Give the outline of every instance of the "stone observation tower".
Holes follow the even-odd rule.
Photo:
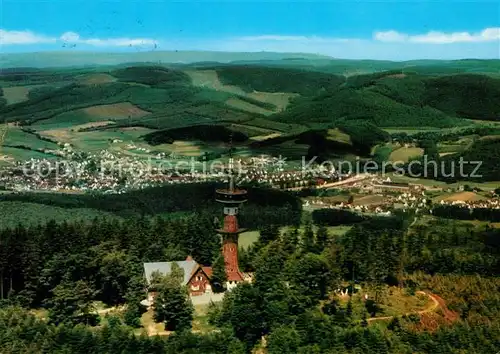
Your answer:
[[[229,183],[227,188],[219,189],[216,190],[216,201],[223,204],[224,219],[223,228],[217,230],[222,236],[222,253],[224,258],[227,277],[227,288],[229,289],[235,286],[239,282],[244,281],[244,276],[240,271],[238,265],[238,240],[239,234],[245,231],[245,229],[239,228],[237,216],[240,205],[247,201],[247,190],[235,188],[235,179],[234,162],[232,157],[229,158]]]

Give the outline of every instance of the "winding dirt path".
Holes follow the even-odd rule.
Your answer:
[[[406,315],[407,316],[413,314],[424,315],[422,314],[433,312],[437,310],[438,308],[442,307],[446,308],[446,304],[445,303],[442,299],[431,293],[426,292],[422,291],[417,291],[418,294],[422,294],[426,295],[431,299],[432,303],[432,304],[425,309],[420,311],[412,312],[407,313],[403,315],[393,316],[374,317],[367,319],[367,322],[379,321],[384,320],[390,320],[394,318],[395,317],[401,317]]]

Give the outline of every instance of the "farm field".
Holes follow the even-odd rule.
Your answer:
[[[459,193],[445,194],[434,199],[435,202],[438,202],[442,200],[448,202],[460,201],[467,202],[471,202],[484,201],[489,199],[489,198],[477,193],[471,192],[457,192]]]
[[[429,179],[419,178],[415,178],[407,176],[403,176],[396,174],[392,173],[388,173],[387,176],[394,182],[408,183],[421,184],[428,187],[438,187],[446,189],[447,188],[457,188],[466,184],[473,188],[476,187],[484,190],[491,191],[500,186],[500,181],[482,182],[477,182],[469,181],[457,183],[446,183],[446,182]]]
[[[28,149],[18,148],[14,147],[2,146],[0,154],[4,157],[0,159],[0,163],[3,161],[26,161],[32,159],[46,159],[50,160],[54,159],[58,159],[59,157],[54,155],[32,150]]]
[[[225,103],[226,105],[239,109],[250,112],[253,112],[258,114],[269,115],[273,113],[273,111],[257,106],[256,105],[238,98],[229,98]]]
[[[356,205],[367,205],[365,206],[373,205],[382,204],[386,198],[382,195],[368,195],[366,196],[354,197],[353,204]]]
[[[13,104],[25,101],[28,99],[28,95],[31,90],[40,87],[44,85],[29,85],[27,86],[17,86],[7,87],[3,88],[3,95],[5,99],[6,99],[8,104]]]
[[[422,148],[414,147],[400,147],[392,151],[392,152],[389,157],[389,160],[393,162],[407,162],[411,159],[417,157],[419,157],[423,155],[424,151]]]
[[[327,132],[327,139],[329,140],[338,142],[349,145],[352,145],[352,140],[350,135],[342,131],[338,128],[334,128],[336,129],[329,129]]]
[[[464,109],[461,105],[462,92],[482,77],[447,75],[446,71],[431,74],[407,73],[404,77],[390,72],[374,74],[344,76],[316,70],[309,71],[288,62],[286,67],[271,67],[264,64],[241,65],[237,64],[222,65],[217,63],[193,65],[142,64],[91,68],[74,68],[61,71],[49,69],[14,79],[0,80],[5,106],[0,106],[0,118],[15,122],[54,141],[73,144],[76,149],[91,152],[105,149],[135,157],[151,157],[160,152],[187,158],[198,158],[206,153],[223,157],[229,150],[228,140],[219,136],[189,137],[196,126],[219,125],[241,135],[241,140],[236,143],[236,155],[248,156],[265,154],[284,157],[292,164],[313,153],[329,159],[371,158],[377,161],[407,161],[423,154],[423,147],[399,147],[389,134],[402,133],[450,134],[449,141],[442,139],[437,142],[438,153],[444,158],[459,158],[459,154],[466,154],[479,142],[487,144],[495,139],[496,133],[470,132],[468,136],[459,136],[462,130],[495,126],[489,112],[497,112],[496,101],[482,96],[483,104]],[[437,86],[447,87],[448,81],[459,80],[456,91],[446,93],[450,101],[444,106],[432,98],[433,92],[426,92],[429,102],[417,105],[408,95],[412,88],[404,85],[411,80],[421,83],[426,80],[434,80]],[[16,146],[23,145],[33,150],[5,150],[8,158],[18,159],[42,156],[33,149],[58,148],[52,144],[12,130],[6,137],[5,145]],[[187,129],[187,133],[173,141],[158,139],[158,145],[145,143],[149,133],[168,134],[169,129]],[[26,102],[27,92],[43,86],[43,90]],[[488,83],[492,91],[498,83],[492,79]],[[393,86],[399,89],[398,95],[391,91]],[[372,83],[368,88],[364,81]],[[131,133],[125,129],[137,129]],[[419,146],[417,141],[410,146]]]
[[[87,85],[96,85],[108,83],[115,82],[117,79],[111,75],[104,73],[94,73],[90,74],[85,74],[78,76],[74,77],[79,83]]]

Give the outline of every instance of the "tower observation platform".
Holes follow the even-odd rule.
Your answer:
[[[224,259],[226,272],[228,283],[228,289],[234,286],[239,282],[244,280],[243,274],[240,272],[238,264],[238,242],[239,234],[246,230],[239,227],[237,216],[241,205],[247,201],[247,191],[239,188],[235,188],[233,161],[230,157],[229,166],[229,187],[216,190],[216,201],[222,204],[223,208],[224,220],[222,228],[215,230],[222,235],[222,252]]]

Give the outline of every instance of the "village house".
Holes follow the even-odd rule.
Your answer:
[[[173,262],[175,263],[183,270],[184,276],[183,280],[181,284],[187,287],[190,295],[195,296],[202,295],[206,293],[211,293],[212,289],[210,283],[210,279],[212,275],[212,267],[206,267],[197,263],[192,257],[188,256],[185,261],[169,262],[158,262],[144,263],[144,274],[148,288],[147,291],[147,299],[142,301],[141,303],[146,306],[151,306],[156,295],[156,292],[152,283],[153,275],[156,273],[163,275],[171,274]]]

